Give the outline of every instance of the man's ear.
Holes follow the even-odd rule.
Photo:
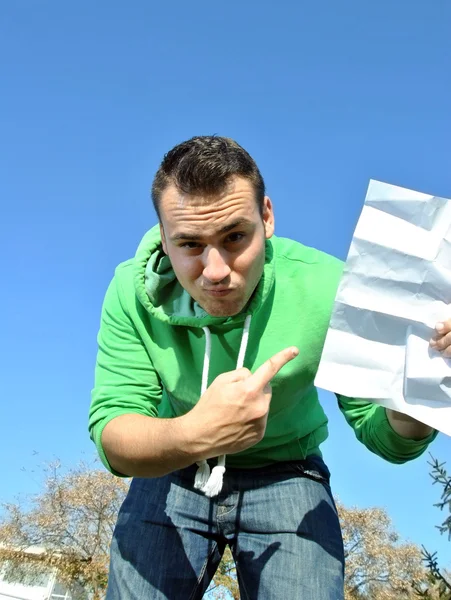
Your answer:
[[[160,231],[162,246],[163,250],[165,254],[168,254],[166,240],[163,226],[160,221],[159,228],[160,226]]]
[[[266,240],[267,239],[271,238],[274,233],[275,223],[273,208],[272,203],[269,197],[265,195],[263,206],[263,215],[262,215],[265,231]]]

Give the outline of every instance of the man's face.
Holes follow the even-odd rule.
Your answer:
[[[162,194],[160,205],[161,221],[160,225],[163,249],[170,259],[178,281],[189,294],[208,314],[218,317],[233,316],[242,310],[252,295],[262,275],[265,259],[265,240],[273,236],[274,220],[270,198],[265,197],[263,215],[259,213],[253,185],[246,178],[234,177],[225,191],[216,198],[207,200],[182,194],[174,185],[168,186]]]

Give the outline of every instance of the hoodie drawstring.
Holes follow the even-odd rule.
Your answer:
[[[205,341],[206,339],[205,347],[204,362],[203,367],[201,389],[201,396],[204,394],[208,386],[208,379],[211,351],[211,333],[208,327],[203,327],[205,334]],[[205,459],[197,463],[198,467],[199,467],[196,473],[194,485],[195,489],[202,490],[209,480],[210,474],[210,468],[208,463]]]
[[[207,497],[216,497],[220,492],[223,485],[223,478],[225,471],[225,466],[226,454],[218,457],[218,464],[215,466],[210,475],[210,468],[208,462],[204,460],[197,462],[198,468],[195,478],[194,487],[204,492]],[[206,338],[205,353],[202,377],[201,396],[206,392],[208,385],[208,380],[211,352],[211,333],[208,327],[203,327]],[[237,370],[243,367],[248,343],[251,319],[251,315],[248,315],[245,320],[243,332],[236,367]]]

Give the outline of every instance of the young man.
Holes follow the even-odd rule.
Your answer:
[[[233,140],[219,137],[196,137],[175,147],[165,157],[155,177],[151,194],[160,222],[144,236],[134,259],[119,265],[106,295],[102,313],[95,384],[90,414],[90,432],[105,466],[117,475],[134,477],[118,519],[112,543],[108,600],[201,599],[228,543],[235,558],[242,599],[342,600],[343,596],[343,549],[339,523],[329,484],[329,472],[321,457],[320,445],[327,437],[327,420],[313,385],[342,268],[339,260],[293,241],[275,237],[273,205],[265,193],[264,181],[252,157]],[[359,440],[375,453],[392,462],[400,463],[419,457],[437,433],[410,418],[365,401],[338,396],[340,408]],[[450,344],[445,331],[433,342],[444,349]]]

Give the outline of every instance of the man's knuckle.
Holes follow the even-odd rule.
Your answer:
[[[247,368],[246,367],[242,367],[236,371],[244,377],[248,378],[251,374],[251,371]]]
[[[276,368],[277,364],[277,362],[276,357],[272,356],[269,360],[269,363],[272,369]]]
[[[257,421],[259,421],[263,419],[266,415],[267,414],[267,410],[266,407],[259,407],[255,412],[255,417]]]
[[[271,357],[268,361],[269,373],[270,371],[271,378],[276,374],[279,368],[278,362],[275,357]]]

